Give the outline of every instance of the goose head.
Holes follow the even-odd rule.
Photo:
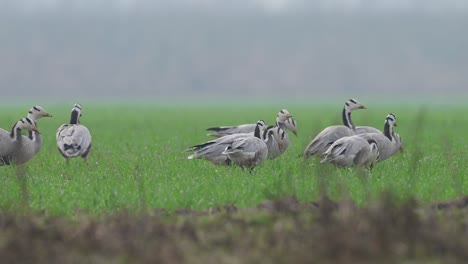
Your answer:
[[[277,116],[276,121],[280,123],[284,123],[287,119],[291,118],[292,116],[287,109],[283,109],[279,111]]]
[[[387,115],[385,122],[389,124],[390,126],[395,127],[397,126],[396,120],[396,116],[392,113],[391,113]]]
[[[258,122],[257,120],[256,126],[258,126],[260,130],[261,133],[267,126],[266,122],[263,120],[259,120]]]
[[[350,99],[346,101],[344,108],[350,111],[358,109],[365,109],[367,108],[356,100],[354,99]]]
[[[79,119],[81,116],[81,105],[79,104],[74,104],[74,105],[71,111],[71,117],[70,124],[80,124]]]
[[[52,115],[47,112],[43,107],[39,106],[36,105],[31,108],[28,113],[28,118],[29,118],[34,121],[40,118],[45,117],[52,117]]]
[[[282,109],[278,114],[276,119],[277,125],[286,127],[288,129],[295,135],[297,136],[297,132],[296,123],[292,116],[287,109]]]
[[[26,117],[21,119],[14,125],[12,133],[15,130],[24,130],[33,131],[39,133],[41,133],[40,132],[34,122],[30,118]]]

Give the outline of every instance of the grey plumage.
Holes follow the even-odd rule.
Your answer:
[[[39,131],[35,125],[33,121],[26,117],[16,122],[10,133],[0,128],[0,166],[4,165],[19,164],[23,164],[34,156],[35,152],[34,146],[29,138],[21,135],[21,130],[33,131],[40,135]]]
[[[241,167],[246,167],[252,170],[255,167],[259,165],[264,162],[268,155],[268,149],[266,143],[260,137],[259,133],[255,133],[255,136],[237,138],[229,145],[226,148],[222,153],[228,157],[233,163]],[[272,138],[271,132],[270,134],[269,132],[267,140]]]
[[[228,135],[244,133],[253,133],[257,124],[245,124],[237,126],[231,126],[211,127],[206,130],[215,132],[207,134],[210,136],[218,137],[222,137]],[[282,109],[278,114],[276,120],[276,125],[280,126],[284,129],[288,129],[297,136],[296,123],[292,116],[287,109]],[[263,120],[263,127],[267,126]]]
[[[383,160],[387,159],[403,149],[402,145],[402,141],[400,135],[394,132],[393,128],[398,125],[396,123],[396,118],[394,114],[389,114],[386,118],[384,126],[384,133],[367,133],[356,135],[363,138],[367,140],[374,140],[378,146],[379,152],[379,157],[376,162],[384,161]]]
[[[45,109],[40,106],[35,105],[31,108],[28,113],[27,117],[33,121],[37,128],[37,120],[44,117],[52,117],[52,115],[48,113]],[[31,158],[38,153],[42,146],[42,136],[38,133],[33,131],[29,131],[29,139],[31,139],[33,144],[32,148],[33,150]]]
[[[383,132],[378,129],[373,127],[367,126],[358,126],[354,128],[356,129],[355,130],[354,132],[357,136],[357,134],[370,133],[381,133]]]
[[[231,165],[231,160],[226,152],[225,154],[226,149],[230,146],[234,145],[236,146],[246,138],[256,137],[260,137],[260,128],[262,125],[262,121],[258,121],[254,133],[243,133],[228,135],[197,145],[191,147],[184,151],[194,151],[194,154],[188,156],[188,159],[205,159],[215,164],[220,165]]]
[[[341,138],[335,141],[327,150],[324,154],[321,163],[332,163],[339,167],[357,166],[364,167],[369,167],[371,168],[376,161],[379,155],[378,147],[375,141],[371,140],[367,140],[361,137],[355,135]]]
[[[321,131],[309,144],[305,149],[304,153],[304,157],[307,158],[316,155],[322,157],[325,152],[335,141],[342,137],[351,136],[355,134],[354,130],[355,128],[351,118],[351,111],[358,109],[365,109],[365,107],[357,101],[353,99],[349,99],[345,104],[343,109],[342,114],[343,125],[337,125],[328,127]]]
[[[280,156],[288,147],[290,142],[289,137],[287,132],[281,128],[277,126],[268,126],[264,131],[262,137],[262,139],[267,140],[266,143],[268,150],[268,159],[274,159]],[[267,141],[269,134],[271,138]]]
[[[86,160],[89,153],[91,149],[92,143],[92,138],[88,128],[80,124],[81,110],[81,105],[75,104],[72,109],[71,114],[71,119],[69,124],[65,124],[59,127],[56,134],[56,139],[58,148],[63,157],[68,160],[70,158],[77,157],[81,157]]]

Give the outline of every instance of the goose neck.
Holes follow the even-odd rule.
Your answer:
[[[71,114],[70,124],[79,124],[79,112],[74,110],[73,110]]]
[[[355,127],[352,121],[351,116],[351,110],[347,107],[345,106],[343,109],[342,114],[343,124],[349,128],[353,130],[355,130]]]
[[[276,126],[284,130],[287,128],[285,122],[283,122],[277,121]]]
[[[254,131],[254,136],[260,139],[261,139],[260,130],[260,128],[257,124]]]
[[[18,124],[15,124],[12,129],[10,135],[11,139],[16,140],[20,140],[21,138],[21,131],[22,129],[18,127]]]
[[[393,139],[394,135],[393,128],[389,123],[387,120],[384,125],[384,134],[390,141],[395,142]]]

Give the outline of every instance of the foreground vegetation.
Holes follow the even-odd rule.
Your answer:
[[[300,157],[306,145],[324,127],[340,123],[341,105],[303,106],[299,105],[275,106],[228,105],[194,106],[111,105],[83,104],[82,122],[90,129],[93,137],[93,148],[87,164],[77,158],[67,166],[55,146],[55,130],[68,119],[71,105],[43,106],[55,117],[38,120],[44,139],[44,146],[37,156],[27,164],[25,174],[18,174],[18,167],[0,167],[0,206],[0,258],[9,262],[33,260],[40,262],[72,262],[78,258],[97,263],[120,262],[125,263],[162,261],[169,262],[215,263],[303,262],[315,258],[319,263],[355,260],[374,262],[378,260],[446,263],[466,258],[466,198],[445,205],[438,202],[462,197],[468,193],[468,166],[466,153],[468,121],[463,116],[467,109],[461,106],[418,107],[406,105],[373,106],[367,104],[368,110],[353,111],[354,124],[381,127],[389,111],[397,116],[397,131],[403,138],[405,151],[377,165],[371,173],[355,169],[339,169]],[[251,174],[236,167],[221,167],[202,160],[187,160],[188,153],[181,152],[189,146],[209,140],[204,130],[208,126],[250,123],[262,118],[271,124],[282,106],[288,108],[298,123],[299,138],[291,135],[291,144],[286,153],[277,159],[267,161]],[[3,107],[0,123],[6,130],[30,109],[28,105],[21,107]]]

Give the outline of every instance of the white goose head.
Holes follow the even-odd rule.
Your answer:
[[[71,111],[71,117],[70,124],[80,124],[79,119],[81,116],[81,105],[79,104],[74,104],[74,105]]]
[[[280,123],[284,123],[287,119],[292,117],[292,116],[287,109],[283,109],[281,110],[280,110],[277,116],[277,117],[276,121]]]
[[[366,109],[366,107],[356,100],[354,99],[350,99],[346,101],[344,108],[346,108],[350,110],[350,111],[358,109]]]
[[[287,109],[283,109],[278,113],[276,121],[278,126],[282,128],[287,128],[297,136],[297,130],[296,123],[292,116]]]
[[[38,105],[34,106],[29,110],[28,115],[27,117],[33,121],[35,121],[40,118],[45,117],[52,117],[52,115],[48,113],[45,109],[40,106],[36,106]]]
[[[260,130],[261,133],[267,126],[266,122],[263,120],[259,120],[258,122],[257,120],[256,126],[258,126]]]
[[[356,128],[355,127],[351,119],[351,111],[358,109],[366,109],[366,107],[354,99],[350,99],[345,102],[345,104],[342,113],[343,124],[348,127],[354,130]]]

